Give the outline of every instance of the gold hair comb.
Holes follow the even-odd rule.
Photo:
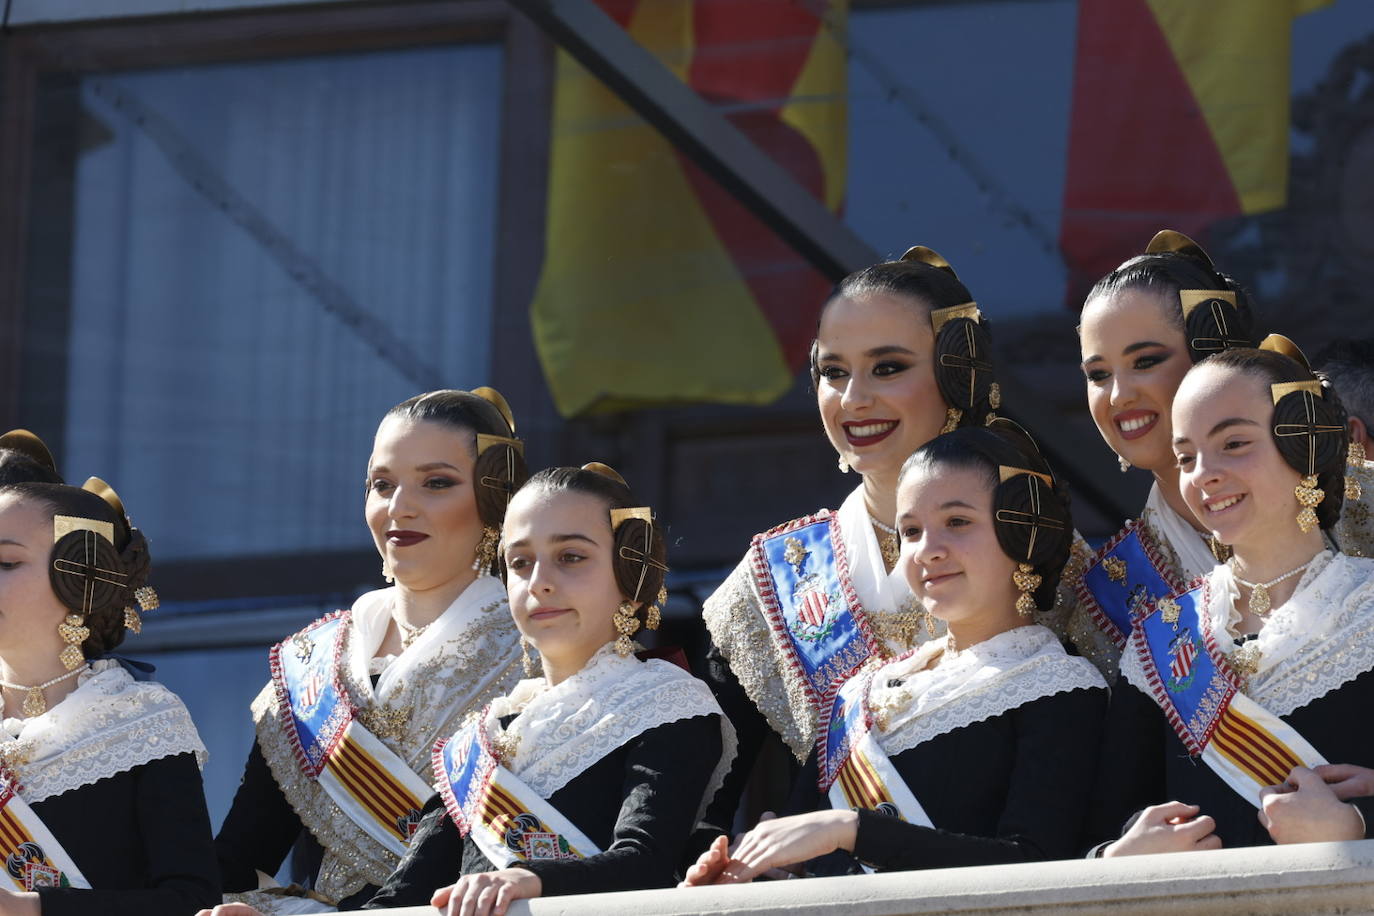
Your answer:
[[[14,429],[0,436],[0,448],[8,448],[26,455],[39,463],[56,472],[56,463],[49,449],[37,435],[25,429]]]
[[[1022,475],[1029,475],[1038,478],[1048,486],[1053,487],[1053,480],[1051,476],[1043,473],[1027,469],[1001,465],[999,468],[999,478],[1001,482],[1005,482],[1015,477]]]
[[[495,406],[505,421],[513,436],[516,431],[515,422],[512,411],[506,399],[495,389],[487,386],[483,386],[472,390],[470,394],[480,398]]]
[[[1269,334],[1260,344],[1258,349],[1279,353],[1296,361],[1311,373],[1311,366],[1301,349],[1289,338],[1281,334]]]
[[[1211,259],[1200,245],[1183,233],[1168,228],[1155,233],[1145,251],[1146,254],[1174,253],[1191,257],[1204,262],[1212,272],[1216,274],[1216,269]]]
[[[628,488],[628,485],[622,476],[611,467],[601,462],[590,462],[582,465],[581,470],[592,472],[609,478]]]

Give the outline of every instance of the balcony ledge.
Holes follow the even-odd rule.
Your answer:
[[[1355,842],[1252,848],[1102,860],[1076,860],[759,883],[743,886],[683,890],[675,889],[545,898],[513,904],[508,916],[685,916],[706,913],[749,914],[903,916],[919,914],[1062,913],[1085,914],[1374,914],[1374,839]],[[413,907],[378,911],[400,916],[435,916],[433,907]]]

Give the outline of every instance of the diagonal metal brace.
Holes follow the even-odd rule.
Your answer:
[[[883,259],[784,170],[590,0],[511,0],[511,4],[531,18],[557,43],[825,276],[834,281]]]

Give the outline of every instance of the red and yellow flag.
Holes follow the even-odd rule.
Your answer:
[[[1217,219],[1281,208],[1286,203],[1289,143],[1290,41],[1293,18],[1331,2],[1319,0],[1080,0],[1075,73],[1061,244],[1070,272],[1070,295],[1077,294],[1143,246],[1157,229],[1168,227],[1199,236]]]
[[[820,305],[831,284],[564,52],[557,61],[545,260],[531,311],[536,345],[555,402],[564,416],[675,402],[769,403],[786,391],[806,355]],[[597,0],[601,8],[834,212],[844,199],[846,143],[846,55],[830,29],[843,23],[848,0],[830,0],[822,18],[811,5],[782,0]]]

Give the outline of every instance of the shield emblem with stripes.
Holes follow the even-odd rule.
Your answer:
[[[317,668],[310,672],[302,687],[300,696],[306,710],[312,709],[318,702],[325,686],[325,673]]]
[[[1200,648],[1189,627],[1185,629],[1169,643],[1170,667],[1170,675],[1167,688],[1175,693],[1185,689],[1192,684],[1194,664]]]
[[[829,595],[817,588],[806,592],[799,602],[798,611],[801,620],[809,626],[818,627],[824,623],[829,604]]]

